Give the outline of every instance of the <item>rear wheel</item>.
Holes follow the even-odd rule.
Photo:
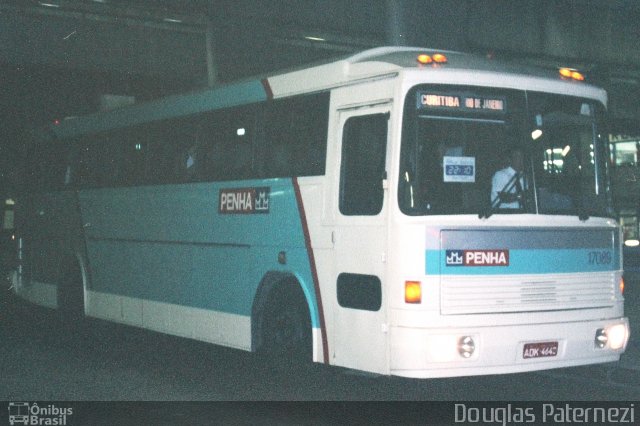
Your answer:
[[[84,311],[84,289],[82,275],[79,264],[71,264],[65,269],[61,275],[61,279],[58,285],[58,306],[62,320],[67,326],[74,327],[80,327],[85,316]]]

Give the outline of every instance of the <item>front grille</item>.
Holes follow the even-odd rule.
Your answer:
[[[613,306],[615,295],[615,273],[611,272],[576,274],[565,274],[541,277],[536,275],[493,277],[443,276],[441,282],[441,313],[445,315],[486,313],[527,312],[605,307]]]

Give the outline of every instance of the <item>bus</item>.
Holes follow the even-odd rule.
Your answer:
[[[30,147],[28,173],[31,189],[16,201],[19,271],[15,291],[30,302],[59,309],[74,322],[88,316],[273,356],[291,367],[309,361],[379,374],[421,378],[510,373],[616,361],[626,348],[630,324],[623,311],[621,236],[609,196],[608,144],[600,133],[607,93],[584,82],[584,76],[573,69],[543,70],[524,68],[480,56],[421,48],[381,47],[313,66],[52,123]],[[510,166],[513,177],[494,189],[497,172],[507,178]],[[519,166],[507,164],[507,154],[519,158]]]

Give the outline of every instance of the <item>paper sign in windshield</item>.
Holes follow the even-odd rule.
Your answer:
[[[446,182],[469,183],[475,183],[475,157],[459,157],[445,156],[443,159],[443,174],[444,172],[443,181]]]

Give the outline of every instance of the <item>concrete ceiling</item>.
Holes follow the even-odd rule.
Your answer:
[[[220,80],[227,80],[251,72],[271,71],[270,67],[287,66],[321,57],[383,44],[421,45],[467,51],[490,51],[542,60],[565,60],[590,66],[606,64],[622,67],[633,73],[640,68],[640,2],[633,0],[568,0],[526,2],[469,0],[378,0],[348,2],[341,0],[155,0],[4,0],[0,5],[0,63],[35,64],[183,79],[197,83],[204,81],[212,59]],[[210,38],[213,57],[207,61],[207,33]]]
[[[585,69],[612,92],[617,115],[630,120],[640,115],[638,102],[616,95],[640,92],[640,2],[633,0],[564,0],[527,2],[470,0],[373,0],[365,1],[321,0],[5,0],[0,3],[0,66],[14,68],[69,70],[100,74],[106,92],[136,91],[137,82],[150,81],[157,95],[187,90],[292,66],[383,44],[419,45],[447,49],[493,54],[525,62],[550,66],[571,65]]]
[[[416,45],[494,55],[521,62],[552,67],[560,65],[575,66],[587,71],[590,80],[609,90],[611,115],[621,132],[640,129],[640,0],[542,0],[529,2],[506,0],[69,0],[0,0],[0,174],[14,167],[13,162],[19,155],[22,131],[55,118],[92,112],[97,108],[99,94],[135,95],[137,99],[147,99],[298,65],[381,45]]]

